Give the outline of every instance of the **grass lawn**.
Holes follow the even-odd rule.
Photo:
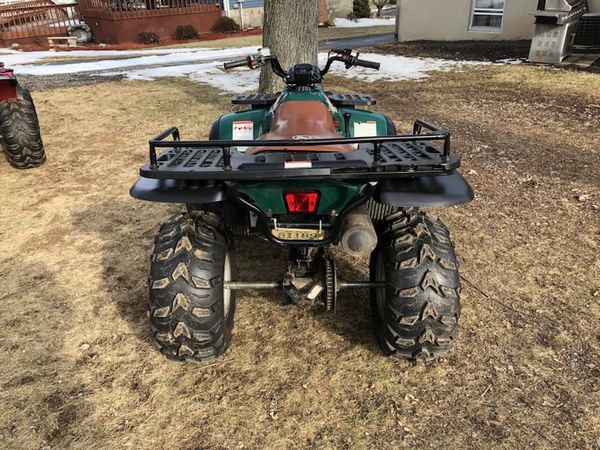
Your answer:
[[[391,116],[403,132],[419,116],[452,130],[454,148],[463,160],[463,172],[475,188],[477,199],[469,205],[434,212],[450,226],[461,263],[463,312],[456,348],[446,358],[428,365],[393,361],[381,356],[371,331],[366,291],[342,291],[337,315],[306,313],[281,303],[281,293],[249,292],[239,296],[232,347],[222,358],[209,365],[180,364],[164,359],[150,344],[146,315],[147,275],[153,235],[166,218],[183,207],[134,201],[127,193],[147,155],[147,138],[176,123],[186,138],[207,136],[213,118],[233,108],[217,90],[181,79],[112,82],[34,92],[49,161],[39,169],[20,172],[0,162],[0,298],[4,313],[0,339],[0,447],[13,449],[66,448],[202,449],[277,448],[594,448],[600,444],[600,332],[600,146],[600,76],[528,66],[487,66],[437,73],[422,82],[365,82],[330,77],[327,89],[369,93],[380,99],[377,109]],[[285,267],[285,250],[254,239],[238,240],[238,264],[242,279],[275,280]],[[368,263],[336,253],[343,279],[366,277]]]

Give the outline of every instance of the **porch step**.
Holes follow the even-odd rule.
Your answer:
[[[600,53],[572,53],[563,60],[561,64],[563,65],[570,66],[568,65],[575,66],[581,68],[587,68],[594,64],[600,57]]]

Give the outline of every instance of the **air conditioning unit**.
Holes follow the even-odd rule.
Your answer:
[[[600,13],[589,13],[582,16],[579,20],[577,32],[573,45],[579,49],[591,50],[593,51],[600,50]]]

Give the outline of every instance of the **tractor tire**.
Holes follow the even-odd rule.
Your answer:
[[[235,291],[224,290],[224,282],[235,278],[235,265],[232,238],[217,215],[203,211],[195,211],[173,217],[160,228],[152,255],[149,283],[149,314],[152,339],[160,351],[169,358],[181,360],[209,361],[224,353],[230,344],[234,324],[235,302]]]
[[[371,293],[371,305],[376,337],[381,348],[389,356],[400,359],[431,361],[444,354],[452,348],[457,331],[457,324],[461,310],[459,298],[461,288],[457,260],[448,229],[435,217],[418,212],[401,211],[389,217],[381,228],[379,244],[371,258],[371,280],[386,282],[386,289],[373,289]]]
[[[46,158],[40,132],[39,122],[33,101],[30,94],[27,90],[23,90],[22,99],[8,100],[0,103],[0,131],[2,135],[3,144],[6,156],[10,164],[17,169],[25,169],[34,168],[40,166],[45,162]]]

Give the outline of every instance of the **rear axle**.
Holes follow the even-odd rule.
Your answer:
[[[283,281],[275,282],[251,282],[229,281],[225,283],[225,289],[233,290],[266,289],[272,289],[283,288]],[[353,281],[345,282],[340,280],[336,285],[341,289],[347,288],[362,289],[385,289],[385,282]]]

